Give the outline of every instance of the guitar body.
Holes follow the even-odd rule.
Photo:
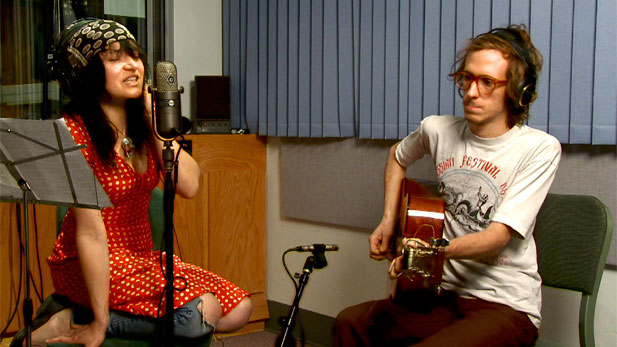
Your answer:
[[[427,187],[415,181],[405,178],[402,183],[400,196],[398,225],[393,240],[396,244],[390,247],[395,252],[395,256],[403,255],[403,271],[396,281],[395,297],[406,293],[429,290],[439,292],[443,273],[444,253],[447,242],[443,237],[444,213],[445,208],[444,201]],[[420,246],[417,242],[413,247],[408,245],[410,239],[418,239],[425,242],[427,246]]]
[[[444,201],[434,193],[432,192],[430,188],[410,179],[405,178],[402,183],[399,206],[399,223],[396,236],[400,238],[404,237],[411,238],[418,238],[430,244],[430,238],[441,239],[443,234],[444,212],[445,208]]]

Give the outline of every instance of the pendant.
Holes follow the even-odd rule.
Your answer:
[[[131,159],[132,157],[132,150],[134,147],[134,146],[131,139],[128,137],[124,137],[122,140],[122,147],[124,154],[127,159]]]

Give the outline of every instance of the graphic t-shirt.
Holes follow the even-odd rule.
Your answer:
[[[440,193],[445,202],[446,213],[444,236],[449,239],[484,230],[494,221],[510,226],[517,234],[497,256],[478,260],[448,260],[444,266],[443,288],[464,295],[507,305],[518,311],[527,313],[534,324],[539,327],[541,302],[541,279],[537,271],[537,259],[536,246],[532,234],[537,214],[547,194],[557,169],[561,153],[561,147],[557,139],[542,131],[525,126],[516,126],[501,136],[489,139],[476,136],[470,130],[465,119],[453,116],[433,116],[425,118],[416,130],[403,139],[396,152],[396,158],[401,165],[407,167],[427,154],[432,157],[438,178]]]

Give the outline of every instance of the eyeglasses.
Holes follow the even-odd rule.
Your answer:
[[[482,75],[476,76],[470,73],[466,72],[457,72],[450,75],[454,78],[454,81],[459,90],[466,90],[470,88],[472,83],[475,82],[480,95],[490,95],[494,90],[498,86],[506,84],[508,80],[498,80],[486,75]]]

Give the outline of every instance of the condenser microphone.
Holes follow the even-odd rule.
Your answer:
[[[155,132],[162,138],[166,140],[171,140],[182,134],[182,122],[180,94],[184,91],[183,87],[178,88],[177,75],[177,70],[175,64],[169,61],[161,61],[156,63],[153,84],[154,116]]]
[[[319,251],[338,251],[339,247],[338,245],[334,244],[314,244],[312,245],[298,246],[294,248],[291,248],[290,251],[308,252]]]

